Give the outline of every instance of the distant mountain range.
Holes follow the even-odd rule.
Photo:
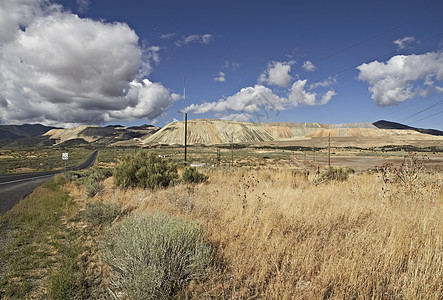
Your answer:
[[[28,138],[33,137],[40,136],[48,131],[52,129],[56,129],[56,127],[50,127],[39,124],[24,124],[22,125],[0,125],[0,139],[11,139],[9,140],[24,138]]]
[[[188,144],[202,144],[209,145],[230,143],[234,137],[234,143],[248,143],[282,141],[328,137],[328,136],[342,138],[352,137],[357,138],[367,137],[374,138],[390,136],[416,136],[420,138],[421,134],[439,136],[443,136],[443,131],[432,129],[425,129],[412,127],[398,123],[383,120],[372,123],[360,123],[328,125],[319,123],[295,123],[291,122],[269,123],[259,123],[201,119],[188,121]],[[137,146],[161,144],[177,144],[182,145],[184,141],[184,122],[173,122],[162,128],[149,125],[126,127],[118,125],[110,125],[105,127],[85,125],[70,129],[65,129],[46,126],[40,124],[8,125],[0,125],[0,147],[28,147],[58,145],[63,146],[72,146],[86,144],[109,146]]]
[[[7,147],[28,147],[58,145],[67,146],[71,146],[85,144],[91,144],[112,145],[131,146],[138,145],[141,138],[146,138],[147,135],[151,135],[158,131],[160,128],[150,125],[135,126],[129,127],[125,127],[118,125],[110,125],[105,127],[85,125],[70,129],[66,129],[41,125],[42,124],[25,124],[23,125],[0,125],[0,146]]]
[[[438,130],[434,129],[429,129],[417,128],[402,124],[394,122],[392,122],[384,120],[379,120],[381,121],[374,122],[373,125],[380,129],[387,129],[408,130],[413,130],[422,133],[439,136],[443,136],[443,131]]]

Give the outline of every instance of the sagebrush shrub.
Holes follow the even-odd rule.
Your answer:
[[[327,170],[320,174],[318,181],[329,181],[331,180],[344,181],[348,179],[350,173],[354,173],[355,172],[353,169],[349,168],[344,169],[342,168],[338,168],[330,166]]]
[[[87,177],[84,181],[85,188],[87,196],[89,197],[93,197],[98,194],[102,194],[104,190],[104,185],[102,180],[92,177]]]
[[[182,180],[186,183],[196,183],[205,182],[208,178],[208,176],[199,172],[195,167],[184,168],[182,175]]]
[[[173,183],[178,177],[177,168],[171,161],[158,157],[158,155],[153,152],[146,153],[148,152],[141,151],[134,156],[125,156],[121,164],[114,169],[114,181],[116,185],[123,188],[136,187],[148,188],[152,190],[166,187]]]
[[[99,225],[112,222],[120,213],[120,207],[115,203],[102,203],[98,201],[94,201],[86,203],[85,217],[88,221],[94,225]]]
[[[63,173],[63,175],[69,183],[70,182],[74,181],[82,177],[82,174],[78,171],[70,171]]]
[[[182,221],[174,217],[162,214],[152,215],[133,215],[126,218],[120,223],[112,225],[106,232],[105,241],[102,246],[104,259],[113,271],[111,275],[114,288],[123,290],[126,298],[135,299],[172,299],[188,280],[205,274],[208,266],[213,262],[214,253],[213,248],[205,239],[203,230],[198,224],[187,221]]]
[[[102,194],[104,190],[103,180],[111,176],[113,170],[105,168],[89,168],[91,169],[76,171],[69,171],[63,174],[64,179],[70,182],[75,181],[77,185],[84,185],[86,193],[88,197],[92,197],[98,194]]]

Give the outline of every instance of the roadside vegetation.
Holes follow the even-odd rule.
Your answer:
[[[124,292],[124,298],[135,299],[168,299],[175,298],[180,290],[190,281],[206,275],[206,270],[212,263],[214,258],[212,245],[207,241],[200,225],[190,221],[183,221],[170,215],[154,213],[156,214],[135,214],[126,218],[120,223],[115,224],[106,231],[104,241],[102,245],[103,257],[112,270],[110,283],[112,290]]]
[[[0,270],[0,298],[13,299],[45,295],[44,298],[181,299],[439,299],[443,293],[441,278],[443,271],[443,173],[426,170],[426,157],[415,155],[407,156],[401,164],[386,164],[375,170],[359,173],[347,168],[334,167],[317,172],[296,171],[289,165],[269,163],[263,166],[212,168],[177,167],[171,159],[159,157],[155,152],[142,151],[130,156],[121,156],[112,177],[110,170],[98,169],[68,173],[48,183],[1,217],[3,243],[0,243],[0,258],[7,263]],[[96,193],[89,192],[88,184],[96,181],[100,187]]]
[[[169,160],[164,160],[154,152],[139,151],[136,155],[132,156],[127,155],[123,157],[121,164],[116,167],[114,173],[114,181],[117,186],[123,188],[136,187],[147,188],[153,190],[161,188],[165,188],[174,183],[174,182],[178,177],[176,165]]]
[[[60,186],[66,182],[63,177],[59,176],[36,189],[29,197],[22,200],[9,211],[0,216],[0,259],[1,263],[0,270],[0,299],[17,299],[47,297],[51,297],[55,299],[65,299],[82,292],[83,284],[77,264],[77,257],[81,250],[81,244],[78,238],[79,232],[65,228],[68,217],[75,213],[76,205],[66,190]]]

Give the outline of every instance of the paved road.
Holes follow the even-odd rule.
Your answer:
[[[29,173],[8,174],[0,175],[0,214],[1,214],[12,208],[18,201],[28,195],[36,188],[54,176],[55,174],[64,172],[64,170],[59,170],[57,171],[53,171]],[[75,167],[66,168],[67,171],[74,170],[86,169],[94,165],[98,152],[96,149],[83,163]]]

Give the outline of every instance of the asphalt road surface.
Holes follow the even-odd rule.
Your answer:
[[[55,174],[64,172],[64,170],[59,170],[57,171],[53,171],[29,173],[8,174],[0,175],[0,214],[1,214],[12,208],[18,201],[31,193],[34,189],[53,177]],[[75,167],[67,168],[65,171],[86,169],[93,166],[99,150],[95,150],[83,163]]]

